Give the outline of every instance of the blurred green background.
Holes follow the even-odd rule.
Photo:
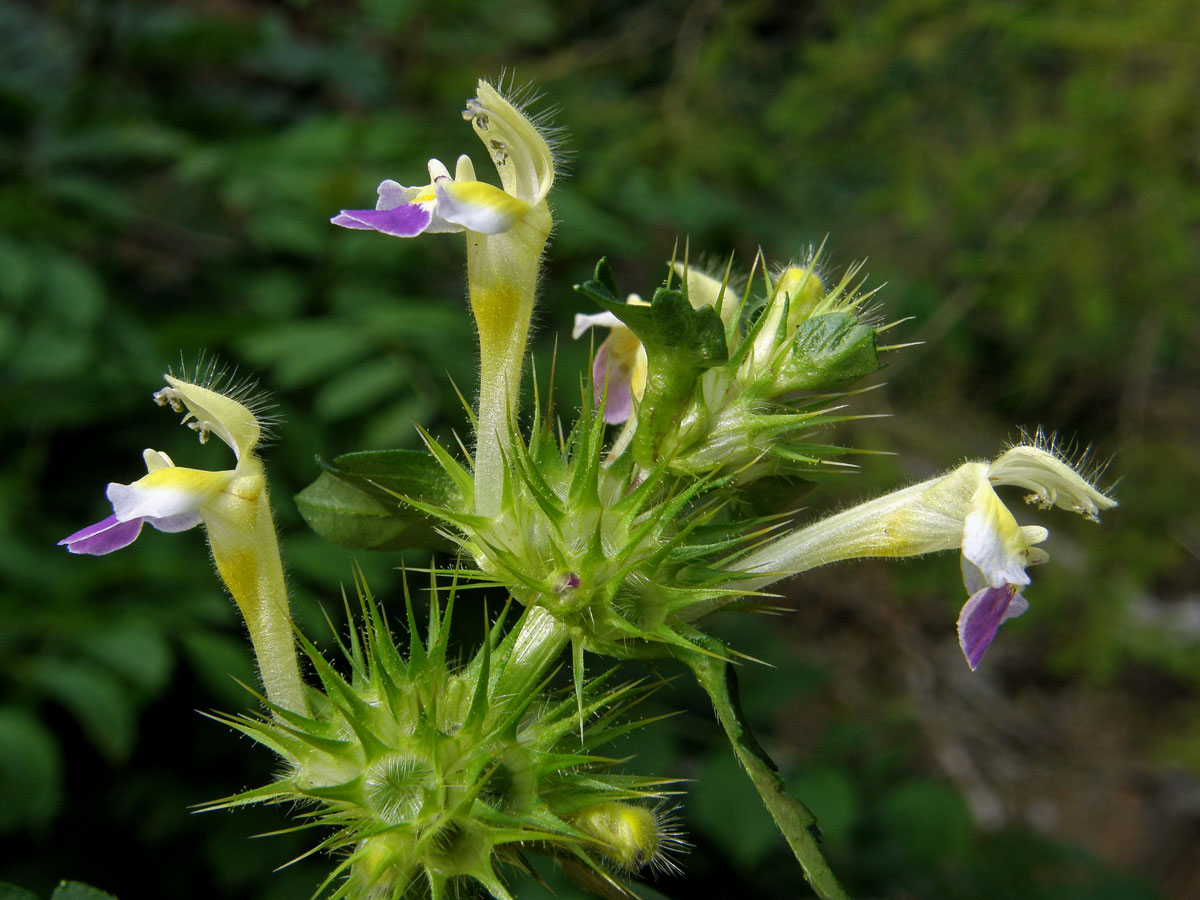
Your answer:
[[[326,870],[321,860],[270,873],[308,846],[305,835],[247,839],[288,824],[277,810],[194,816],[189,807],[263,781],[272,761],[194,710],[245,708],[250,654],[196,533],[145,534],[134,549],[102,559],[69,558],[54,541],[106,514],[103,484],[139,477],[141,448],[163,448],[182,464],[225,467],[224,447],[201,447],[149,401],[165,368],[210,351],[274,392],[283,420],[267,459],[299,617],[310,634],[326,634],[320,604],[336,610],[351,556],[308,533],[289,498],[316,475],[314,455],[416,444],[415,420],[445,435],[464,422],[450,383],[473,384],[460,238],[401,242],[328,226],[338,208],[371,205],[380,179],[421,182],[427,157],[483,156],[458,112],[480,74],[536,84],[566,130],[571,169],[550,197],[558,215],[535,342],[543,378],[556,340],[563,402],[569,406],[587,350],[566,340],[579,301],[569,288],[605,253],[628,289],[650,290],[679,235],[698,253],[783,260],[826,238],[834,273],[864,256],[886,320],[913,317],[890,335],[924,344],[888,355],[883,388],[854,401],[863,412],[891,414],[848,426],[842,439],[889,452],[806,496],[807,516],[994,451],[1020,427],[1045,426],[1108,459],[1121,504],[1099,528],[1066,515],[1018,514],[1050,525],[1052,564],[1034,572],[1030,614],[1008,625],[977,675],[963,665],[953,629],[961,594],[956,558],[831,567],[789,584],[789,615],[713,621],[713,630],[768,664],[743,671],[746,709],[788,779],[821,817],[831,860],[854,896],[890,898],[1192,898],[1200,895],[1200,130],[1200,7],[1191,0],[1013,3],[881,2],[344,0],[338,2],[3,0],[0,24],[0,878],[46,895],[59,877],[89,882],[125,898],[307,898]],[[638,768],[689,777],[681,818],[696,849],[682,860],[687,876],[654,883],[665,896],[803,896],[800,874],[731,759],[701,697],[676,684],[660,701],[685,713],[628,741]],[[384,598],[397,586],[396,557],[357,555]]]

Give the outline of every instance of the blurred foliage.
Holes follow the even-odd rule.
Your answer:
[[[139,476],[141,447],[167,451],[182,463],[223,449],[199,447],[148,401],[161,372],[204,349],[275,391],[283,424],[268,458],[299,619],[309,634],[325,634],[320,602],[336,608],[350,558],[305,532],[290,498],[317,471],[313,455],[417,445],[412,421],[444,436],[463,420],[452,382],[468,390],[474,378],[461,249],[455,238],[407,245],[326,225],[337,208],[369,204],[379,180],[421,181],[426,158],[477,150],[455,111],[480,73],[533,81],[559,108],[574,169],[552,196],[559,221],[545,277],[539,376],[579,303],[569,286],[611,258],[623,283],[650,288],[685,235],[694,254],[737,254],[744,266],[760,244],[773,259],[798,254],[827,235],[843,266],[867,253],[886,319],[917,317],[892,333],[924,345],[890,355],[889,385],[859,405],[898,415],[855,425],[850,440],[899,453],[805,498],[815,509],[988,454],[1016,424],[1052,426],[1114,458],[1122,505],[1100,529],[1054,517],[1052,564],[1035,573],[1034,612],[1011,624],[977,681],[923,683],[945,653],[959,596],[953,563],[845,570],[795,586],[796,614],[786,632],[734,621],[735,644],[779,669],[748,668],[746,706],[802,795],[810,799],[851,892],[881,897],[1154,897],[1136,866],[1180,898],[1200,883],[1200,8],[1191,2],[0,1],[0,877],[46,896],[65,873],[124,896],[307,896],[317,877],[302,863],[273,875],[302,845],[288,836],[247,844],[282,822],[267,811],[191,818],[188,807],[263,779],[264,760],[193,708],[241,708],[254,675],[231,605],[221,594],[197,535],[148,535],[116,558],[68,560],[54,542],[105,513],[102,484]],[[795,896],[799,878],[751,795],[735,778],[698,697],[670,697],[692,711],[630,751],[693,780],[683,815],[697,847],[665,894],[710,896],[715,884],[765,896]],[[980,831],[986,805],[946,748],[964,740],[1022,748],[1091,777],[1116,778],[1146,801],[1122,818],[1059,821],[1063,841],[1027,827],[1032,818],[1007,807]],[[561,408],[571,409],[587,347],[558,345]],[[381,596],[396,585],[393,556],[358,557]],[[1141,821],[1137,854],[1101,861]],[[1034,729],[1002,728],[1011,707]]]

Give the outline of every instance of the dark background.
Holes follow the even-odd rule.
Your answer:
[[[266,780],[271,760],[195,710],[241,710],[252,703],[228,674],[252,681],[250,654],[197,533],[143,536],[135,548],[103,559],[69,558],[54,541],[106,514],[104,483],[138,478],[142,447],[163,448],[183,465],[226,467],[223,446],[201,447],[149,401],[165,369],[206,349],[274,391],[283,419],[266,457],[299,617],[310,634],[327,634],[320,603],[336,611],[351,557],[308,533],[289,498],[315,476],[314,454],[417,444],[414,420],[447,437],[464,422],[449,380],[468,389],[475,379],[459,237],[400,242],[328,226],[338,208],[371,205],[378,180],[423,181],[427,157],[484,156],[458,113],[480,74],[535,83],[558,112],[573,159],[550,199],[557,215],[534,344],[542,374],[557,340],[560,401],[569,410],[586,350],[567,341],[572,314],[587,310],[569,288],[608,254],[625,289],[650,291],[679,236],[697,253],[784,260],[827,238],[832,273],[864,257],[885,319],[913,318],[888,334],[923,345],[888,354],[882,389],[854,400],[861,412],[890,414],[844,426],[840,439],[896,455],[861,457],[862,471],[824,484],[804,498],[811,515],[994,452],[1021,427],[1045,426],[1106,460],[1121,504],[1099,528],[1065,513],[1016,512],[1051,528],[1051,564],[1034,571],[1030,614],[1008,625],[976,675],[965,668],[953,632],[962,593],[955,555],[901,564],[847,564],[808,574],[787,586],[792,613],[774,619],[726,617],[710,626],[735,646],[771,664],[744,669],[747,711],[789,781],[821,816],[829,857],[856,898],[1189,898],[1200,896],[1200,318],[1200,7],[1191,0],[1014,3],[882,2],[484,2],[480,0],[317,2],[8,2],[0,7],[0,878],[45,894],[64,876],[136,898],[308,898],[327,868],[319,859],[271,873],[310,844],[308,835],[247,839],[288,824],[279,810],[191,815],[189,807]],[[679,684],[658,698],[685,713],[628,741],[638,769],[685,776],[686,877],[655,882],[667,896],[801,896],[800,873],[727,752],[701,698]],[[383,598],[396,589],[398,558],[356,555]]]

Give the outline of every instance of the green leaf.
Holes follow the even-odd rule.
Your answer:
[[[40,900],[37,896],[29,891],[8,883],[0,882],[0,900]]]
[[[389,505],[330,472],[325,472],[295,496],[295,502],[306,523],[320,536],[338,545],[352,549],[394,549],[420,542],[417,534],[409,541],[409,531],[422,517],[403,506],[399,500],[393,499]]]
[[[779,392],[799,390],[823,390],[841,387],[879,369],[874,328],[864,324],[853,313],[833,312],[816,315],[803,322],[791,339],[790,351],[776,383]]]
[[[81,640],[84,651],[149,694],[156,695],[165,687],[173,662],[170,646],[160,626],[148,619],[128,619],[103,628],[97,628]]]
[[[424,514],[404,504],[398,496],[437,506],[458,506],[461,500],[456,488],[436,460],[423,451],[393,450],[352,453],[337,457],[333,464],[295,498],[301,514],[312,529],[327,540],[348,548],[387,550],[416,546],[443,547],[446,541],[434,532],[435,523]]]
[[[412,450],[390,450],[386,451],[364,451],[344,454],[334,458],[334,472],[340,477],[352,480],[364,489],[377,488],[381,499],[392,498],[391,492],[434,504],[448,506],[457,505],[461,500],[460,494],[440,464],[428,452]]]
[[[63,776],[60,750],[52,734],[25,710],[14,707],[0,707],[0,796],[5,800],[0,805],[0,833],[12,833],[44,828],[56,813],[63,799]],[[11,897],[5,891],[8,886],[0,885],[0,900],[23,900],[24,893],[13,887]]]
[[[116,900],[115,896],[85,884],[77,882],[62,881],[51,896],[50,900]]]

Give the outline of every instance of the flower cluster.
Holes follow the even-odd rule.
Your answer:
[[[856,267],[829,279],[820,251],[770,270],[759,255],[745,281],[676,261],[650,297],[619,291],[606,260],[578,290],[602,309],[575,317],[575,338],[603,327],[574,427],[556,429],[535,410],[526,434],[518,426],[524,358],[542,255],[553,224],[546,198],[556,178],[552,140],[515,100],[482,80],[463,113],[494,164],[500,187],[480,180],[468,155],[458,157],[454,172],[430,159],[428,185],[381,182],[375,209],[342,209],[333,224],[395,237],[457,232],[466,242],[468,294],[479,338],[480,380],[471,447],[453,453],[422,430],[427,450],[354,452],[335,458],[296,501],[313,530],[348,547],[382,549],[449,539],[461,552],[453,567],[435,572],[427,637],[421,639],[406,586],[408,648],[399,650],[380,607],[360,580],[361,630],[352,630],[340,665],[328,662],[292,624],[259,449],[265,422],[261,408],[215,379],[168,375],[155,400],[180,412],[202,440],[215,433],[236,455],[232,470],[180,468],[164,452],[145,450],[146,476],[107,487],[113,515],[61,541],[72,553],[102,555],[132,544],[145,524],[169,533],[204,525],[216,567],[246,621],[265,691],[263,712],[222,718],[278,755],[285,766],[275,781],[213,805],[297,804],[307,824],[327,827],[320,848],[338,857],[324,888],[353,900],[441,897],[481,888],[496,900],[512,900],[502,872],[532,853],[546,853],[583,886],[604,896],[630,896],[625,878],[647,868],[668,872],[684,842],[666,806],[671,777],[621,774],[595,749],[640,724],[627,716],[648,689],[611,681],[626,659],[666,659],[690,672],[709,697],[729,744],[822,900],[845,898],[822,854],[813,815],[787,791],[740,714],[732,651],[703,631],[703,617],[730,605],[751,606],[776,582],[818,566],[862,557],[906,557],[958,549],[967,598],[958,618],[958,638],[968,666],[976,670],[1003,622],[1026,611],[1027,568],[1047,560],[1045,527],[1019,524],[996,489],[1020,487],[1037,506],[1065,508],[1093,520],[1116,503],[1051,444],[1037,439],[798,527],[759,507],[747,486],[794,486],[854,451],[817,439],[820,429],[850,418],[843,401],[880,366],[882,324],[873,318]],[[512,623],[501,613],[468,661],[455,664],[450,625],[458,585],[501,587],[520,612]],[[585,652],[616,661],[598,678],[585,670]],[[572,684],[559,687],[553,676],[570,648]],[[320,686],[302,678],[297,642]],[[454,579],[444,607],[438,572]]]

